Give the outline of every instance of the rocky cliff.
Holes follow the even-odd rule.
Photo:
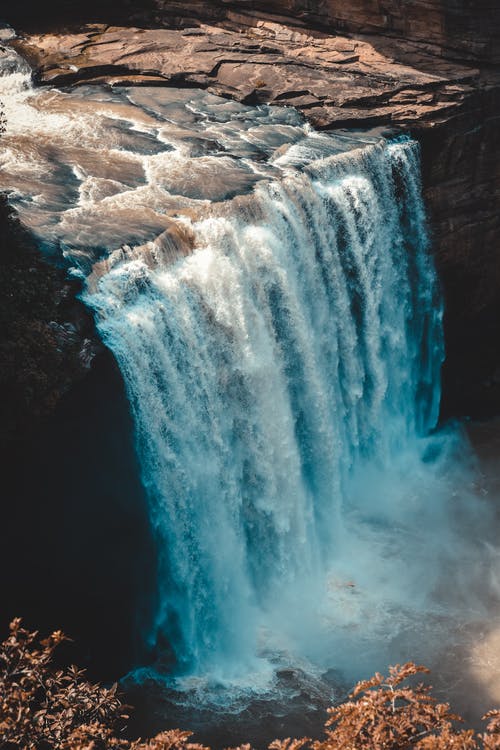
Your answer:
[[[20,612],[28,623],[52,630],[61,626],[85,646],[76,646],[75,658],[94,669],[100,678],[111,680],[130,669],[140,618],[154,595],[147,582],[155,580],[153,545],[146,516],[147,503],[140,485],[133,445],[131,418],[119,371],[110,353],[103,351],[89,312],[77,298],[79,283],[67,279],[64,271],[45,262],[35,241],[17,220],[5,197],[0,194],[0,449],[2,457],[2,523],[0,527],[0,568],[2,572],[2,626]]]
[[[349,0],[236,0],[86,0],[85,4],[76,0],[46,0],[43,4],[35,0],[21,0],[13,6],[2,10],[1,17],[25,28],[44,27],[49,29],[62,24],[96,21],[127,25],[131,20],[144,19],[148,25],[155,22],[183,25],[194,20],[219,22],[235,11],[265,13],[286,18],[287,22],[300,23],[332,32],[372,34],[402,39],[433,47],[436,54],[456,58],[495,63],[500,62],[500,49],[498,43],[500,28],[498,5],[494,0]]]
[[[434,47],[434,53],[450,57],[488,62],[500,62],[500,49],[497,42],[500,35],[500,17],[498,5],[490,0],[379,0],[352,0],[348,3],[343,0],[272,0],[268,3],[261,0],[190,0],[179,2],[168,0],[153,0],[162,18],[185,19],[189,17],[222,20],[234,9],[241,9],[284,16],[294,22],[299,21],[330,31],[383,35]]]
[[[422,144],[425,196],[431,220],[436,258],[445,296],[446,359],[444,369],[443,413],[485,417],[500,413],[500,90],[496,85],[490,91],[475,91],[451,120],[431,129],[417,132]]]
[[[43,260],[31,235],[19,224],[5,197],[0,195],[0,389],[2,396],[0,407],[0,445],[6,440],[19,439],[32,430],[39,419],[51,413],[63,395],[88,372],[95,354],[103,348],[97,337],[90,314],[76,298],[79,287],[78,283],[67,279],[63,270],[50,265]]]
[[[473,4],[464,0],[357,0],[348,4],[337,0],[290,0],[215,2],[150,0],[140,3],[107,2],[92,13],[100,23],[87,24],[73,19],[72,30],[26,34],[17,43],[18,49],[32,61],[41,84],[71,85],[90,83],[196,86],[249,103],[271,103],[298,107],[316,128],[379,127],[410,131],[422,143],[424,190],[432,227],[435,251],[446,300],[447,360],[444,373],[444,413],[483,415],[500,411],[500,208],[500,78],[499,55],[500,8],[485,0]],[[121,24],[110,26],[105,19]]]
[[[457,0],[358,0],[348,5],[337,0],[274,0],[264,5],[258,2],[170,2],[155,0],[154,8],[142,6],[126,13],[137,26],[81,25],[71,33],[29,34],[17,46],[33,62],[39,82],[45,84],[72,85],[82,82],[196,86],[249,103],[271,103],[298,107],[317,128],[371,127],[375,125],[411,131],[422,143],[424,188],[433,231],[436,258],[445,292],[447,352],[444,413],[480,415],[500,411],[500,248],[500,70],[497,65],[500,10],[482,0],[479,5]],[[113,19],[119,10],[115,2]]]

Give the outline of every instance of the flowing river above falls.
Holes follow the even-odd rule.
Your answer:
[[[32,88],[30,68],[8,49],[1,60],[0,96],[8,122],[0,149],[0,185],[48,255],[85,280],[84,299],[122,372],[134,421],[136,446],[158,548],[157,607],[147,635],[154,661],[126,678],[134,693],[162,695],[161,720],[201,728],[244,714],[249,729],[266,715],[306,714],[328,705],[344,686],[394,662],[412,659],[444,664],[445,675],[458,679],[453,659],[474,661],[471,646],[488,617],[490,629],[496,623],[498,582],[493,510],[477,490],[475,461],[458,426],[437,430],[443,355],[442,307],[421,198],[418,145],[409,139],[376,132],[316,133],[293,108],[248,107],[196,89],[80,87],[70,91]]]

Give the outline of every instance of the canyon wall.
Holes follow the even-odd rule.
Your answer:
[[[500,49],[493,39],[500,34],[500,21],[498,9],[490,0],[396,0],[353,0],[347,3],[343,0],[274,0],[270,3],[256,2],[247,3],[268,12],[273,11],[292,15],[314,23],[341,31],[391,35],[420,43],[436,45],[449,53],[467,59],[479,59],[492,62],[500,60]]]
[[[21,613],[27,625],[49,631],[62,628],[76,638],[69,657],[91,668],[99,679],[111,680],[126,672],[139,654],[139,632],[154,595],[154,552],[133,444],[131,418],[121,376],[111,354],[100,343],[90,313],[77,298],[80,283],[67,279],[63,270],[45,262],[33,237],[20,224],[0,193],[0,449],[2,457],[2,495],[0,535],[0,568],[2,572],[2,626]]]

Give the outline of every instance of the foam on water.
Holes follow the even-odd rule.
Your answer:
[[[310,149],[323,156],[350,148],[353,140],[347,132],[334,138],[313,133],[295,109],[272,107],[249,107],[193,89],[129,88],[106,89],[87,85],[72,91],[32,88],[30,67],[9,47],[0,49],[0,95],[7,123],[0,154],[0,189],[12,190],[12,200],[22,212],[23,220],[43,238],[47,250],[59,256],[61,252],[86,275],[94,260],[125,244],[136,245],[154,238],[169,226],[169,214],[185,210],[202,213],[212,202],[247,193],[262,179],[279,176],[286,167],[286,151],[292,146],[295,160],[310,161]],[[377,136],[364,136],[369,141],[375,141]]]
[[[432,436],[439,409],[439,372],[443,355],[440,296],[430,255],[420,192],[417,145],[404,140],[373,145],[311,163],[305,170],[292,170],[279,181],[260,182],[250,202],[234,203],[232,209],[191,224],[197,251],[171,265],[152,267],[137,257],[112,264],[88,299],[96,311],[99,328],[118,359],[126,381],[137,428],[137,441],[154,524],[160,541],[159,607],[152,638],[166,638],[174,651],[177,673],[204,676],[213,684],[256,684],[255,673],[266,673],[265,657],[283,650],[324,666],[365,669],[383,641],[394,641],[401,629],[412,627],[422,611],[442,614],[450,604],[435,596],[443,565],[455,559],[460,541],[449,521],[454,503],[444,467],[451,460],[455,441],[448,435]]]

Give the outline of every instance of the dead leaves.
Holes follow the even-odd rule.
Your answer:
[[[11,623],[9,636],[0,646],[0,750],[113,750],[211,750],[201,745],[190,742],[191,732],[179,730],[163,731],[150,740],[126,740],[121,734],[128,716],[120,698],[117,684],[107,688],[87,682],[84,670],[71,666],[63,670],[53,668],[53,652],[66,638],[60,630],[41,640],[37,633],[25,630],[19,618]],[[429,673],[426,668],[410,662],[389,668],[388,676],[377,673],[370,679],[358,683],[345,702],[329,709],[324,739],[313,742],[307,738],[273,740],[268,750],[500,750],[500,710],[490,711],[483,717],[487,724],[484,734],[458,728],[462,718],[452,712],[448,703],[439,703],[432,695],[430,686],[423,683],[409,684],[417,675]],[[248,743],[229,750],[253,750]]]

